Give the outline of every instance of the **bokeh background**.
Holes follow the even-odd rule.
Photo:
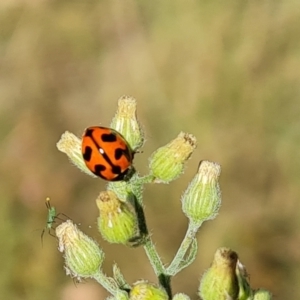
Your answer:
[[[85,127],[97,124],[108,126],[115,112],[118,99],[124,94],[133,96],[138,102],[138,116],[144,127],[147,141],[141,154],[136,155],[135,166],[143,173],[147,172],[148,157],[155,149],[171,140],[181,131],[192,133],[197,137],[198,147],[189,162],[183,176],[169,185],[148,185],[145,191],[146,217],[158,250],[166,264],[171,261],[185,233],[187,221],[181,210],[180,197],[195,173],[200,160],[207,159],[221,164],[222,206],[218,218],[203,225],[198,235],[199,251],[196,261],[173,279],[173,292],[184,292],[195,300],[200,276],[210,264],[217,247],[228,246],[238,252],[241,260],[247,267],[253,289],[263,287],[274,293],[274,299],[300,299],[300,232],[299,185],[300,171],[300,2],[291,0],[279,1],[154,1],[127,1],[2,0],[0,4],[0,122],[1,141],[0,222],[1,237],[0,294],[2,299],[17,300],[54,300],[104,299],[108,294],[90,280],[76,286],[63,270],[63,261],[54,238],[46,234],[42,248],[40,236],[46,220],[45,198],[50,197],[54,206],[77,222],[86,233],[98,240],[106,253],[104,271],[111,275],[111,263],[117,262],[130,283],[142,278],[157,282],[142,248],[130,249],[103,241],[96,229],[97,208],[94,200],[100,191],[105,189],[105,181],[90,178],[71,165],[66,156],[56,149],[56,143],[65,129],[81,136]]]

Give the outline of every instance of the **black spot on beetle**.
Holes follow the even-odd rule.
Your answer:
[[[117,161],[118,160],[123,156],[124,152],[124,150],[120,148],[116,148],[118,149],[115,149],[114,157]]]
[[[84,136],[92,137],[94,129],[89,128],[87,129],[86,130],[84,134]]]
[[[115,174],[120,174],[121,172],[121,168],[118,166],[113,165],[111,170],[113,170],[111,171]]]
[[[100,137],[103,142],[116,142],[117,140],[117,136],[113,133],[109,133],[111,134],[102,134],[101,137]]]
[[[83,157],[85,161],[89,162],[91,158],[92,154],[92,148],[88,146],[86,146],[84,150]]]
[[[94,173],[95,174],[98,176],[103,177],[101,176],[101,172],[102,172],[106,170],[106,167],[105,166],[101,164],[97,164],[96,166],[95,164]]]

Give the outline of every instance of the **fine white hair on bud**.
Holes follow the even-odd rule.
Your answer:
[[[136,151],[143,146],[144,142],[144,133],[140,124],[137,119],[137,113],[136,115],[137,105],[136,101],[134,98],[127,96],[123,96],[118,100],[118,104],[117,111],[111,123],[111,127],[118,131],[123,135],[133,151]]]
[[[219,164],[206,161],[200,162],[198,170],[182,197],[182,208],[187,217],[195,224],[200,224],[205,221],[210,220],[215,218],[219,210],[221,203],[221,195],[219,183],[219,178],[221,169]]]
[[[149,165],[151,174],[154,178],[156,182],[168,183],[177,178],[182,174],[184,170],[184,166],[185,162],[189,159],[192,153],[195,149],[197,145],[196,139],[193,135],[186,133],[181,132],[176,138],[166,145],[156,150],[151,156]]]
[[[92,277],[98,273],[104,259],[104,255],[103,251],[99,248],[98,244],[82,232],[78,228],[71,220],[67,220],[61,224],[56,228],[56,235],[58,239],[59,244],[58,248],[60,252],[64,252],[65,263],[65,267],[67,274],[73,277],[78,279]]]

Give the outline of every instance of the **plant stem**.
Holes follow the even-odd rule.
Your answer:
[[[142,183],[142,184],[153,183],[153,182],[155,179],[156,178],[152,175],[150,174],[139,178]]]
[[[193,222],[189,222],[188,228],[185,236],[173,260],[169,266],[166,271],[168,275],[174,276],[177,272],[178,268],[183,260],[192,243],[201,224],[194,224]]]
[[[147,255],[150,261],[156,275],[158,276],[161,274],[165,273],[165,268],[157,252],[153,242],[150,236],[148,236],[144,245],[144,248]]]
[[[153,182],[154,178],[152,175],[147,175],[149,176],[139,177],[138,179],[131,188],[128,199],[133,205],[139,221],[139,229],[142,236],[144,236],[143,245],[144,248],[152,267],[153,267],[155,273],[158,278],[159,282],[165,289],[170,299],[172,298],[172,295],[170,283],[170,276],[166,275],[166,270],[164,266],[152,240],[148,232],[146,221],[144,213],[143,205],[142,186],[143,184]]]
[[[115,296],[117,292],[119,289],[116,283],[117,282],[114,282],[113,278],[111,278],[107,276],[100,270],[99,271],[96,275],[93,276],[94,279],[100,284],[109,292],[113,295]]]
[[[165,289],[170,299],[172,298],[172,293],[170,283],[170,276],[167,275],[166,270],[157,252],[154,244],[150,236],[148,236],[144,245],[144,248],[150,262],[153,268],[155,273],[159,280],[159,282]]]

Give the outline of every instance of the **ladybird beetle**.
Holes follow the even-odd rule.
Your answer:
[[[98,176],[108,181],[118,181],[126,179],[133,171],[132,163],[134,152],[125,139],[120,133],[113,129],[105,127],[94,126],[92,127],[88,127],[85,131],[82,138],[82,152],[83,158],[88,169],[97,176]]]

